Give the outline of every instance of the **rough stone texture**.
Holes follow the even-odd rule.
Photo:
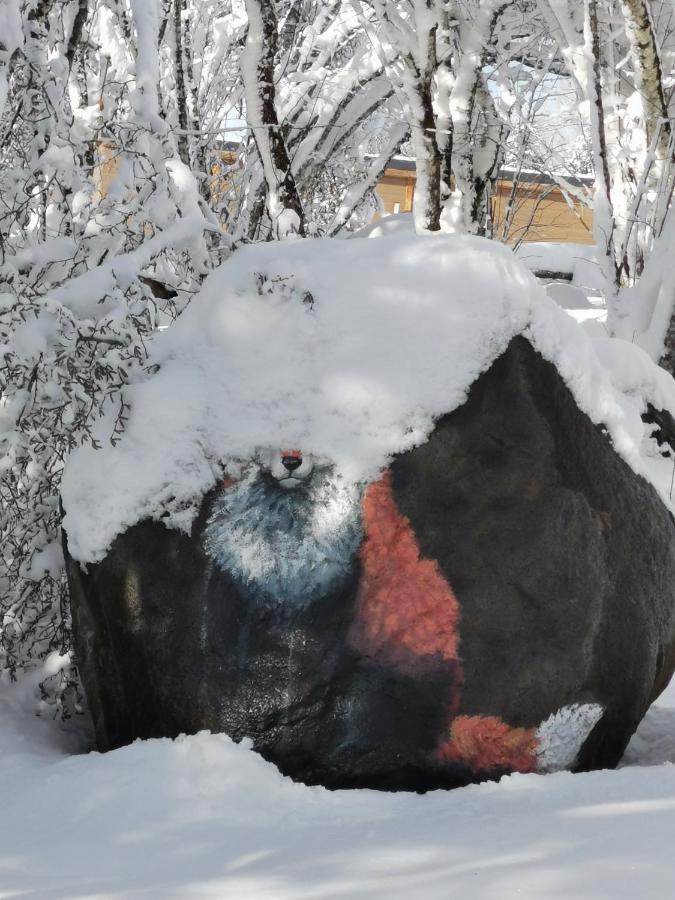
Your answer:
[[[460,785],[512,771],[545,771],[541,723],[563,708],[603,709],[585,728],[565,765],[580,769],[614,766],[655,694],[667,683],[674,666],[675,525],[656,493],[614,453],[604,433],[581,414],[558,372],[519,337],[473,386],[466,404],[440,420],[428,443],[397,458],[382,479],[366,488],[354,504],[365,537],[329,590],[303,604],[260,603],[203,551],[203,532],[219,491],[207,496],[191,536],[175,533],[156,522],[142,522],[118,537],[104,561],[85,570],[68,559],[76,644],[100,750],[121,746],[138,737],[172,736],[205,728],[253,738],[255,748],[293,778],[329,786],[419,790]]]

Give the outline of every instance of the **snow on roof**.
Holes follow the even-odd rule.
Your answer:
[[[425,442],[436,418],[462,404],[473,381],[502,353],[514,335],[525,334],[544,357],[554,362],[582,408],[595,423],[605,422],[617,449],[637,471],[646,471],[639,457],[645,385],[659,382],[661,392],[675,410],[675,384],[663,371],[664,383],[646,356],[637,366],[635,403],[627,403],[581,328],[554,303],[507,247],[478,237],[395,235],[383,240],[303,240],[255,245],[240,249],[211,276],[175,325],[153,338],[149,362],[160,370],[129,387],[130,416],[125,434],[115,447],[111,446],[112,419],[101,420],[96,436],[105,444],[99,451],[85,445],[73,453],[64,472],[62,492],[70,553],[82,562],[101,560],[115,536],[142,518],[160,518],[171,527],[189,529],[203,494],[213,486],[228,462],[249,459],[257,449],[297,447],[335,465],[347,479],[371,479],[397,453]]]
[[[592,185],[594,181],[594,175],[590,173],[582,173],[571,175],[565,170],[559,172],[553,171],[549,173],[536,169],[519,166],[506,166],[499,167],[498,178],[511,181],[515,179],[521,182],[530,183],[556,184],[556,175],[569,184],[577,186],[586,185]],[[403,155],[395,155],[391,159],[387,167],[389,169],[414,172],[416,168],[416,158]],[[377,158],[377,154],[366,154],[367,158]]]

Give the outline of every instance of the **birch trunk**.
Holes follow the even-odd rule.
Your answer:
[[[292,171],[282,127],[278,121],[275,101],[274,68],[278,37],[277,19],[273,0],[246,0],[245,4],[249,22],[245,50],[242,56],[242,72],[248,120],[262,164],[267,190],[267,208],[276,238],[282,238],[294,234],[305,236],[304,216],[294,176]]]
[[[415,228],[418,233],[439,231],[441,210],[441,157],[436,132],[437,126],[432,93],[434,76],[437,68],[436,41],[438,23],[432,20],[427,7],[417,11],[418,18],[415,23],[420,32],[417,46],[404,56],[407,73],[404,82],[412,140],[416,159],[416,179],[413,198],[413,213]]]
[[[615,223],[610,190],[611,182],[607,149],[600,60],[601,47],[597,5],[597,0],[586,0],[585,19],[586,93],[590,106],[591,129],[594,153],[595,183],[595,192],[593,230],[608,286],[608,295],[615,295],[619,288],[619,272],[614,251],[614,235]]]
[[[436,123],[433,111],[430,82],[422,81],[417,84],[416,94],[411,105],[416,110],[412,117],[411,130],[416,159],[416,179],[413,200],[413,212],[416,231],[420,233],[427,231],[432,232],[440,230],[441,200],[441,155],[436,137]]]
[[[644,109],[647,140],[649,144],[657,134],[657,149],[656,158],[662,165],[668,156],[668,144],[672,128],[668,113],[668,106],[664,95],[662,66],[648,7],[644,0],[623,0],[623,7],[626,23],[626,30],[634,53],[638,62],[639,86]]]
[[[455,190],[446,203],[448,221],[453,223],[454,229],[477,234],[484,229],[481,211],[484,207],[482,196],[487,182],[484,172],[477,177],[475,162],[477,115],[476,117],[477,95],[481,87],[482,74],[493,33],[500,15],[514,0],[482,0],[475,21],[467,20],[462,24],[460,35],[461,53],[449,102],[452,124],[452,167],[455,183]]]
[[[187,96],[185,81],[182,14],[183,8],[182,0],[174,0],[174,31],[176,54],[176,96],[179,130],[176,138],[179,157],[186,166],[190,166],[189,146],[187,133],[188,129],[188,119]]]

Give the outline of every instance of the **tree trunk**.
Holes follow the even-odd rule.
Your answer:
[[[658,128],[660,129],[657,145],[657,159],[663,164],[666,158],[671,128],[663,87],[663,76],[659,54],[647,4],[642,0],[623,0],[623,7],[626,20],[626,30],[639,65],[640,79],[640,89],[645,115],[647,142],[651,142]]]
[[[181,0],[174,0],[174,24],[176,55],[176,88],[179,131],[177,135],[177,146],[180,159],[186,166],[190,166],[189,148],[187,132],[188,126],[187,94],[185,83],[184,60],[182,32],[182,13],[183,5]]]
[[[273,0],[245,0],[249,23],[245,50],[242,56],[242,70],[247,110],[247,122],[252,131],[262,165],[267,188],[267,208],[276,237],[281,238],[294,234],[305,235],[304,215],[281,126],[277,118],[274,81],[274,67],[278,36],[276,14]]]
[[[441,155],[436,137],[436,124],[432,103],[431,86],[430,82],[423,82],[419,84],[418,107],[423,114],[412,126],[413,143],[415,147],[416,159],[416,178],[413,203],[413,212],[416,231],[440,231],[441,197]]]
[[[604,263],[604,270],[609,290],[615,292],[619,290],[619,270],[614,253],[614,216],[610,191],[611,181],[606,142],[606,134],[602,96],[602,85],[600,55],[601,45],[597,6],[597,0],[586,0],[585,30],[586,34],[586,51],[588,58],[586,92],[590,105],[591,128],[594,154],[595,183],[594,217],[594,236]]]
[[[500,15],[514,0],[481,0],[476,18],[463,23],[460,37],[462,50],[449,103],[452,118],[453,144],[453,158],[452,162],[455,186],[454,203],[461,199],[461,229],[469,233],[479,233],[484,230],[484,221],[481,221],[483,202],[481,195],[484,191],[488,172],[476,173],[475,154],[477,141],[475,132],[477,121],[476,113],[477,95],[481,89],[482,74],[491,40]]]
[[[424,52],[417,61],[411,53],[404,58],[408,71],[406,90],[408,96],[409,118],[416,159],[416,178],[413,201],[413,214],[417,233],[440,231],[441,206],[441,155],[436,134],[437,124],[433,104],[432,85],[437,66],[436,41],[438,26],[436,22],[428,28],[423,44]],[[424,18],[418,24],[421,28]]]

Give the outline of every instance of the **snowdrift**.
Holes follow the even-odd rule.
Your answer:
[[[511,776],[500,782],[422,796],[365,791],[333,792],[292,783],[244,745],[235,745],[225,736],[202,734],[187,738],[141,742],[109,754],[66,755],[65,738],[54,723],[29,716],[26,684],[0,690],[0,772],[3,782],[3,814],[0,823],[0,895],[44,900],[83,898],[221,898],[285,900],[331,900],[339,898],[409,898],[413,893],[428,900],[482,900],[514,896],[527,900],[614,900],[671,896],[675,876],[672,858],[672,834],[675,823],[675,769],[672,764],[675,715],[671,700],[653,709],[628,751],[632,768],[583,775]]]
[[[573,285],[593,291],[601,291],[603,287],[603,276],[598,260],[597,246],[593,245],[578,244],[569,242],[541,242],[536,241],[521,243],[515,253],[529,270],[534,272],[545,271],[566,274]]]

